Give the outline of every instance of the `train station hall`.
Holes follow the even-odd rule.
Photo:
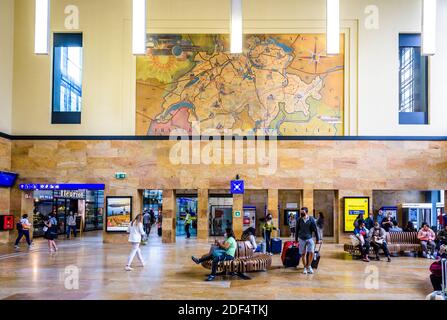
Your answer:
[[[327,300],[348,301],[447,300],[447,87],[447,0],[0,0],[0,300],[42,301],[132,300],[209,302],[256,301],[254,312],[264,319],[262,301],[298,303]],[[191,319],[226,315],[224,307],[205,315],[189,305],[163,309]],[[240,308],[229,317],[241,316]]]

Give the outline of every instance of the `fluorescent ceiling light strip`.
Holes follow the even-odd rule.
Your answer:
[[[230,49],[231,53],[236,54],[242,53],[243,49],[243,28],[242,5],[242,0],[231,0],[231,47]]]
[[[434,55],[436,50],[436,34],[437,12],[437,0],[423,0],[422,17],[422,55]]]
[[[134,55],[142,55],[146,54],[146,0],[133,0],[133,7],[132,30],[132,51]]]
[[[49,40],[50,18],[50,0],[35,0],[35,46],[34,50],[35,54],[49,54]]]
[[[340,53],[340,5],[339,0],[326,0],[326,9],[327,29],[326,33],[327,39],[327,55],[336,55]]]

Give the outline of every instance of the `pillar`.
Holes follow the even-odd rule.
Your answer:
[[[279,191],[276,189],[268,189],[267,210],[268,214],[271,214],[273,218],[273,222],[275,226],[279,230],[280,230],[279,221]],[[279,231],[277,236],[280,237],[281,235]]]
[[[242,235],[243,229],[243,195],[235,194],[233,197],[233,230],[237,239],[240,239]],[[241,215],[237,218],[234,214],[236,211],[240,211]]]
[[[198,189],[198,211],[197,234],[197,238],[201,240],[208,240],[209,232],[209,200],[208,196],[209,192],[208,189]]]
[[[303,207],[307,207],[309,211],[308,211],[310,216],[313,216],[314,214],[314,190],[312,189],[304,189],[303,192]]]
[[[162,243],[175,243],[176,239],[176,218],[175,193],[173,189],[163,189],[163,197],[162,220]]]

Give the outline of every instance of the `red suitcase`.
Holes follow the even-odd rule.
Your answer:
[[[281,256],[281,258],[283,265],[284,265],[286,257],[286,253],[288,249],[295,246],[295,247],[299,247],[299,246],[298,242],[294,241],[286,241],[284,244]]]

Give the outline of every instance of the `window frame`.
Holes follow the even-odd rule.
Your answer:
[[[413,111],[409,112],[401,111],[403,91],[402,90],[402,68],[401,70],[402,59],[401,50],[404,48],[417,48],[421,49],[422,43],[422,37],[420,33],[399,33],[398,37],[399,39],[399,44],[398,48],[399,52],[398,56],[399,60],[398,81],[399,106],[398,107],[399,125],[429,125],[429,73],[430,61],[428,57],[421,54],[421,66],[425,64],[425,69],[421,71],[421,75],[424,77],[423,82],[424,86],[420,93],[424,95],[422,100],[424,103],[425,111]],[[412,90],[413,101],[414,100],[415,90]]]
[[[83,87],[83,77],[84,73],[83,67],[84,61],[83,33],[81,32],[70,33],[58,32],[53,32],[53,45],[52,49],[53,57],[52,83],[51,108],[51,124],[81,124],[81,116],[83,103],[82,99]],[[60,89],[59,91],[56,90],[56,82],[57,71],[61,69],[60,66],[56,66],[56,63],[60,63],[60,59],[56,59],[56,48],[61,47],[61,43],[65,47],[78,47],[82,48],[81,75],[81,81],[80,92],[81,94],[80,111],[55,111],[57,105],[60,109]],[[59,92],[58,98],[56,96],[56,92]]]

